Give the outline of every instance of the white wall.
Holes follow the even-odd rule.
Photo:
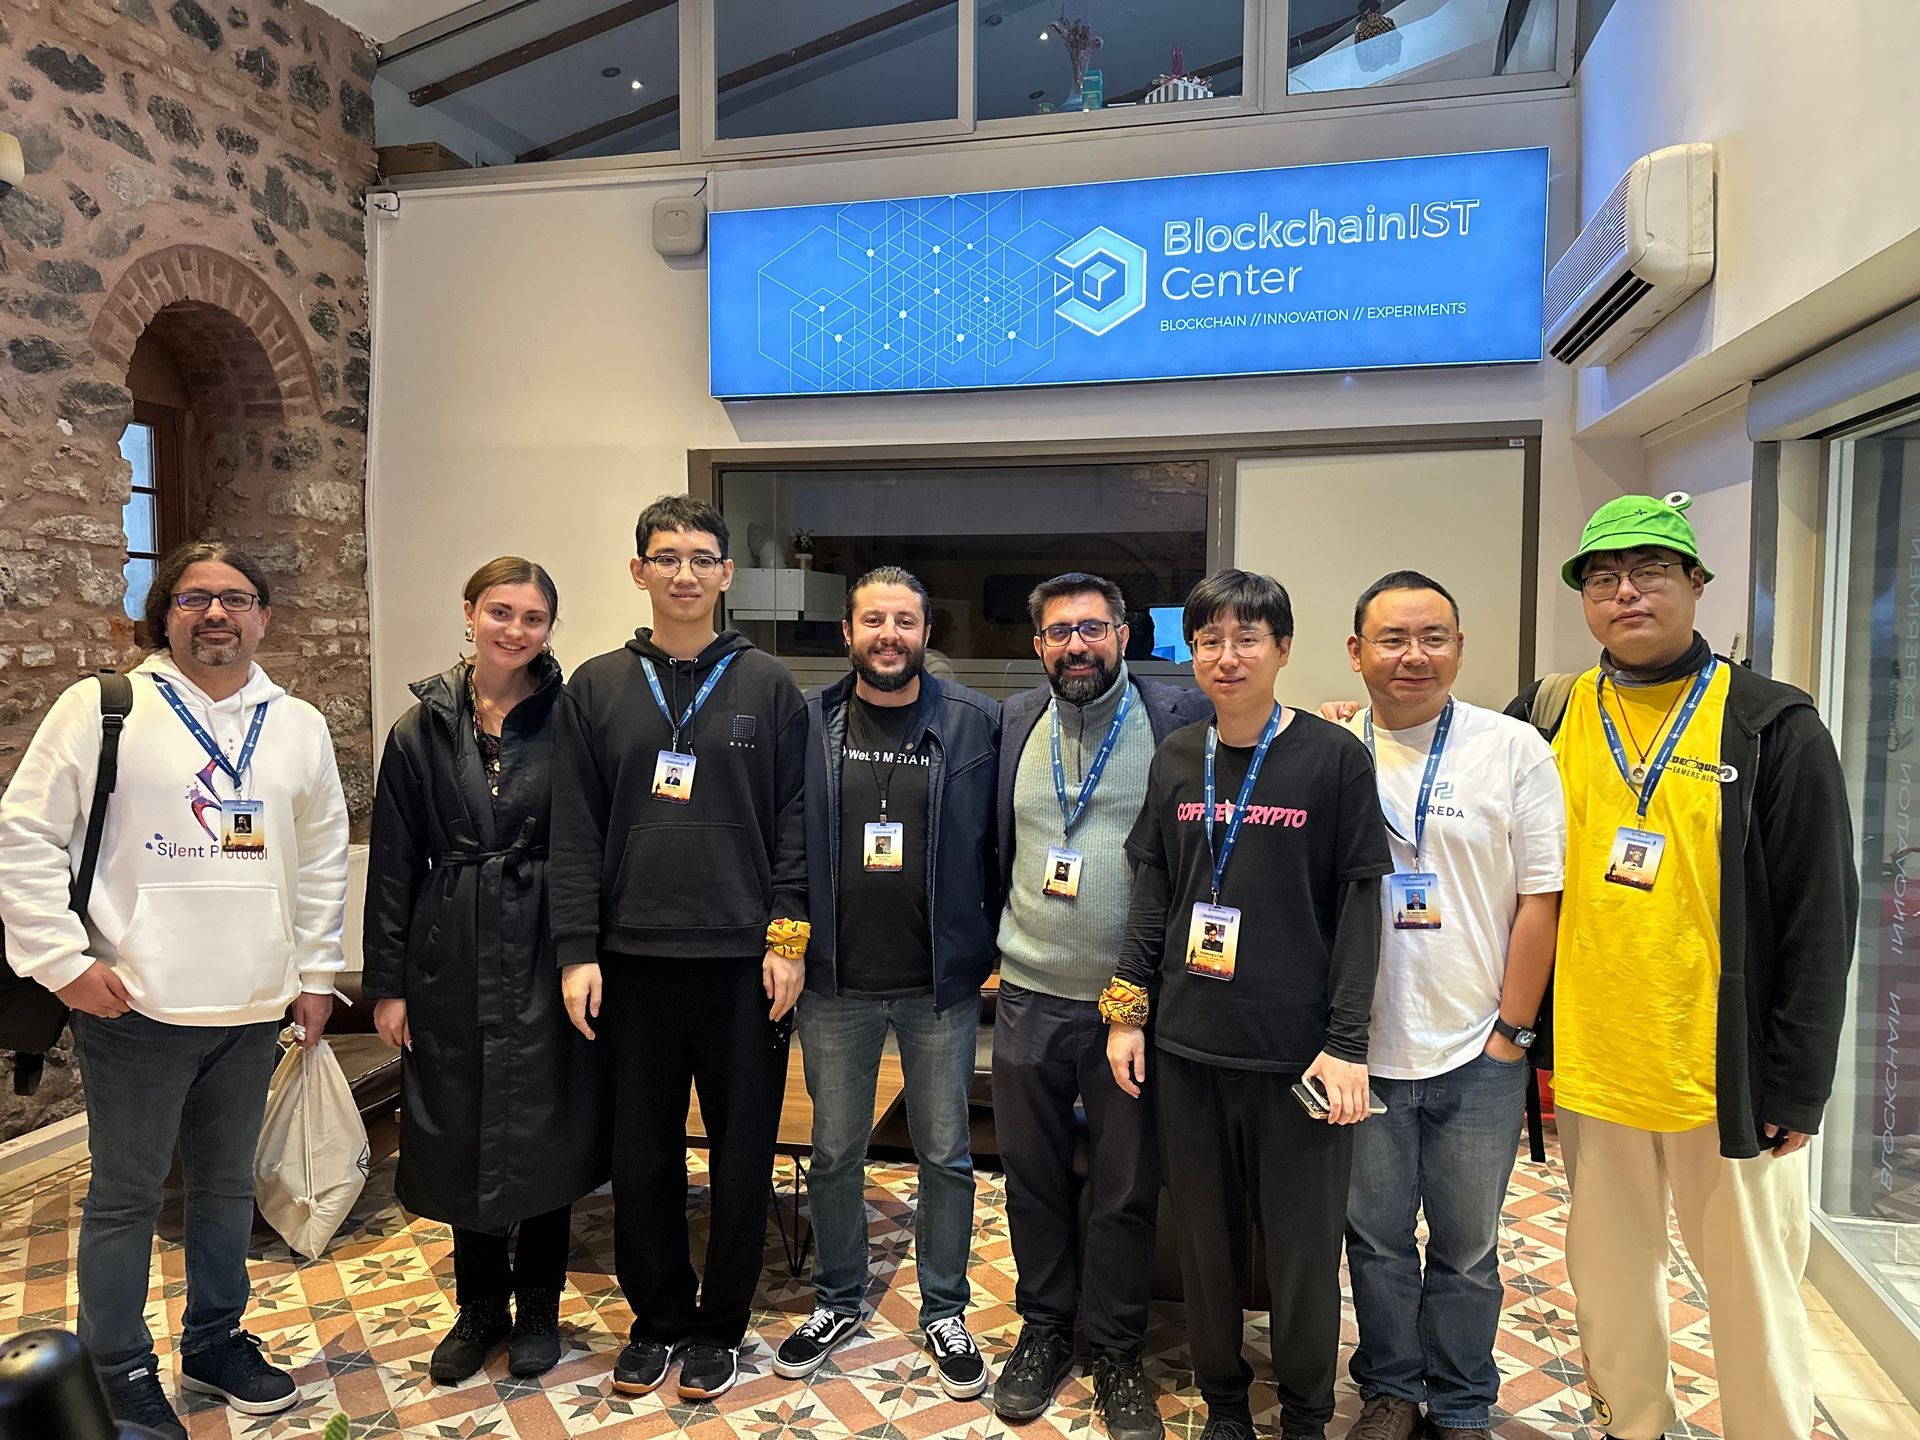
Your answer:
[[[1610,367],[1582,372],[1577,429],[1607,424],[1640,435],[1747,380],[1757,379],[1920,293],[1920,123],[1915,57],[1920,54],[1920,6],[1901,0],[1617,0],[1600,29],[1579,74],[1581,216],[1591,216],[1634,159],[1662,146],[1698,140],[1716,144],[1718,182],[1718,263],[1714,283]]]
[[[552,567],[563,597],[556,648],[567,665],[618,643],[647,616],[626,575],[636,511],[658,492],[684,489],[689,449],[1185,436],[1483,422],[1540,422],[1544,432],[1540,665],[1582,663],[1592,650],[1573,597],[1554,578],[1587,513],[1622,488],[1602,465],[1570,446],[1571,390],[1566,371],[1551,365],[941,395],[815,398],[720,404],[706,396],[705,258],[666,261],[651,249],[651,206],[660,195],[705,191],[712,208],[737,208],[1546,144],[1555,156],[1551,216],[1556,249],[1572,234],[1575,104],[1563,93],[1470,104],[1397,106],[1202,128],[1169,126],[1020,143],[978,142],[757,167],[405,192],[399,216],[373,220],[374,374],[369,490],[376,724],[382,734],[408,702],[406,682],[446,665],[459,641],[459,585],[476,564],[504,550],[525,553]]]
[[[1646,447],[1644,492],[1657,496],[1683,490],[1694,498],[1686,514],[1695,528],[1703,560],[1715,576],[1701,599],[1695,625],[1719,653],[1726,654],[1736,634],[1744,637],[1742,655],[1751,653],[1749,626],[1753,447],[1745,432],[1746,410],[1743,393],[1735,392],[1729,398],[1662,430]]]

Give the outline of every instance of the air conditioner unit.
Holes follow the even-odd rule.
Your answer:
[[[1712,144],[1692,143],[1663,148],[1637,160],[1548,275],[1545,302],[1545,349],[1555,358],[1575,366],[1607,363],[1636,342],[1710,279],[1715,266],[1715,200]]]

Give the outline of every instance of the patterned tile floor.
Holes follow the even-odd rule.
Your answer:
[[[274,1238],[255,1237],[255,1304],[248,1320],[275,1362],[291,1367],[309,1401],[286,1415],[253,1420],[196,1397],[183,1412],[194,1440],[316,1435],[336,1407],[349,1415],[356,1440],[549,1440],[587,1434],[629,1440],[681,1432],[700,1440],[1010,1440],[1052,1440],[1096,1434],[1089,1377],[1077,1372],[1048,1416],[1012,1432],[980,1402],[951,1402],[939,1389],[915,1325],[917,1288],[909,1241],[914,1187],[912,1170],[871,1169],[869,1203],[874,1256],[871,1323],[806,1385],[772,1375],[771,1350],[810,1306],[810,1288],[789,1276],[777,1229],[768,1225],[768,1265],[739,1384],[716,1404],[685,1405],[667,1391],[639,1399],[620,1396],[607,1382],[631,1318],[611,1277],[611,1201],[597,1194],[576,1210],[573,1282],[562,1307],[568,1349],[560,1367],[533,1383],[507,1377],[503,1358],[462,1387],[438,1388],[426,1378],[429,1352],[452,1318],[450,1236],[445,1226],[410,1219],[392,1199],[392,1160],[376,1167],[366,1192],[324,1261],[303,1263]],[[1496,1433],[1505,1440],[1598,1440],[1589,1428],[1562,1248],[1566,1198],[1556,1158],[1541,1168],[1522,1161],[1510,1187],[1501,1244],[1509,1301],[1498,1345],[1503,1387]],[[0,1199],[0,1333],[73,1322],[72,1260],[87,1169],[84,1161],[59,1164]],[[981,1174],[971,1325],[995,1370],[1015,1339],[1014,1278],[999,1175]],[[1688,1437],[1719,1437],[1717,1388],[1701,1296],[1678,1258],[1671,1277],[1676,1382]],[[1203,1416],[1184,1361],[1178,1307],[1156,1307],[1147,1369],[1168,1394],[1162,1407],[1175,1440],[1196,1440]],[[163,1337],[176,1326],[184,1304],[183,1257],[175,1231],[159,1245],[159,1279],[149,1299],[149,1323]],[[1820,1440],[1879,1440],[1836,1423],[1824,1382]],[[1256,1423],[1269,1435],[1278,1421],[1269,1387],[1255,1382]],[[1257,1374],[1267,1345],[1266,1316],[1252,1315],[1247,1326]],[[1358,1398],[1342,1380],[1336,1436],[1358,1408]],[[700,1211],[703,1174],[694,1154],[689,1204]],[[1343,1342],[1355,1338],[1349,1309]]]

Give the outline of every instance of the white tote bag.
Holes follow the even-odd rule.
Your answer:
[[[324,1040],[309,1050],[297,1045],[283,1057],[272,1078],[254,1166],[256,1201],[263,1215],[292,1249],[313,1260],[321,1256],[361,1193],[370,1167],[370,1148],[365,1128],[338,1060]]]

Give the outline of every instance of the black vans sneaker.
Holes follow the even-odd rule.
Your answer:
[[[181,1389],[218,1396],[232,1408],[251,1416],[274,1414],[296,1405],[300,1392],[289,1375],[269,1364],[262,1354],[263,1342],[235,1325],[225,1340],[181,1358]]]
[[[164,1393],[152,1363],[144,1363],[115,1375],[101,1377],[113,1420],[140,1426],[163,1440],[188,1440],[188,1433]]]
[[[836,1348],[854,1335],[859,1327],[858,1317],[840,1314],[819,1306],[780,1346],[773,1363],[774,1373],[785,1378],[800,1378],[810,1374],[821,1365]]]
[[[707,1400],[716,1398],[730,1388],[738,1377],[738,1356],[736,1348],[697,1344],[689,1344],[683,1349],[678,1390],[682,1399]]]
[[[923,1329],[935,1357],[941,1387],[952,1399],[970,1399],[982,1393],[988,1384],[985,1364],[962,1318],[954,1316],[930,1322]]]
[[[614,1368],[612,1385],[615,1390],[627,1394],[647,1394],[658,1388],[665,1379],[677,1346],[651,1340],[632,1339],[622,1351]]]

